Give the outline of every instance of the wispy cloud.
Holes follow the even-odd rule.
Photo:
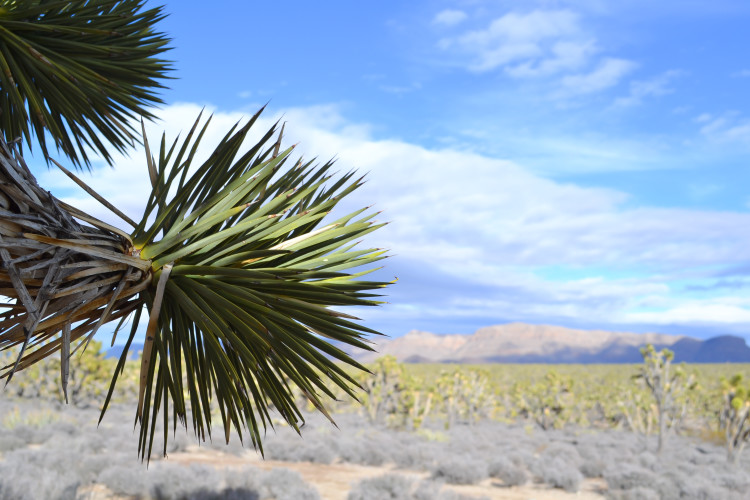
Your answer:
[[[418,81],[409,85],[402,86],[394,85],[380,85],[379,89],[387,93],[401,95],[409,93],[420,90],[422,86]]]
[[[437,45],[440,49],[459,58],[460,64],[470,71],[477,73],[484,73],[500,70],[513,79],[543,79],[552,83],[558,89],[548,94],[557,99],[574,97],[599,92],[613,87],[638,66],[635,62],[619,57],[607,56],[594,34],[584,28],[581,14],[568,9],[537,9],[529,12],[509,12],[495,19],[487,27],[467,31],[460,35],[442,38]],[[644,94],[658,89],[647,89],[644,84],[633,91]]]
[[[585,73],[564,76],[561,81],[563,89],[563,95],[577,95],[595,93],[609,88],[618,84],[624,76],[633,71],[637,66],[634,62],[622,59],[610,58],[606,58],[599,63],[592,71]]]
[[[447,26],[454,26],[459,24],[466,20],[468,16],[466,13],[460,10],[447,9],[439,12],[433,19],[433,24]]]
[[[528,60],[506,68],[507,74],[516,77],[535,77],[546,76],[559,73],[568,70],[576,69],[584,66],[597,51],[595,41],[589,40],[587,41],[559,41],[554,43],[550,46],[546,57],[538,59]]]
[[[577,43],[587,45],[589,41],[576,41],[580,34],[580,29],[577,15],[567,10],[535,10],[526,14],[511,12],[496,19],[485,29],[471,31],[460,36],[441,40],[440,45],[443,49],[454,49],[466,53],[473,59],[468,66],[471,70],[479,72],[488,71],[514,63],[524,65],[551,64],[544,62],[550,59],[558,60],[575,51],[572,46]],[[558,46],[556,54],[553,48],[560,41],[567,43],[567,48],[562,49]]]
[[[676,70],[669,70],[653,78],[645,80],[635,80],[630,83],[629,95],[615,99],[615,106],[628,107],[641,104],[645,98],[666,95],[674,92],[674,88],[670,87],[670,83],[677,78],[683,75],[683,72]]]
[[[634,312],[623,315],[622,322],[629,323],[676,324],[708,325],[717,324],[733,324],[750,325],[750,301],[746,299],[739,299],[735,296],[725,296],[702,300],[684,300],[672,306],[658,311],[648,312]]]
[[[713,115],[705,112],[694,119],[696,123],[701,124],[700,133],[712,141],[728,143],[735,142],[750,145],[750,119],[735,111],[731,111],[718,115]]]

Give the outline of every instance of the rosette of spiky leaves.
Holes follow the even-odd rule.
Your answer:
[[[152,284],[144,293],[150,316],[142,358],[141,383],[137,415],[141,425],[139,448],[142,458],[150,457],[158,413],[163,412],[165,453],[171,405],[173,425],[185,420],[189,406],[194,431],[201,439],[212,434],[212,408],[218,408],[226,440],[234,426],[241,440],[245,430],[254,446],[262,452],[261,433],[271,423],[269,412],[273,407],[296,430],[303,419],[289,383],[296,385],[318,409],[328,416],[322,399],[335,396],[325,381],[329,380],[355,398],[356,382],[339,363],[367,370],[326,338],[371,351],[366,335],[378,333],[356,322],[357,318],[335,309],[339,306],[369,306],[381,303],[373,292],[388,283],[361,279],[371,268],[350,275],[346,270],[365,266],[385,257],[383,249],[356,249],[357,239],[381,226],[365,208],[339,218],[328,216],[340,200],[363,184],[352,172],[334,177],[330,162],[321,166],[299,160],[294,166],[286,165],[293,148],[280,151],[281,132],[274,143],[274,127],[244,154],[239,149],[260,114],[256,114],[245,126],[235,126],[201,166],[191,164],[208,122],[200,130],[198,120],[184,141],[167,146],[163,137],[157,160],[152,160],[145,137],[153,188],[143,219],[131,236],[141,258],[150,261],[154,273]],[[128,344],[136,332],[133,326]]]
[[[169,68],[167,62],[157,56],[167,50],[168,38],[152,29],[163,16],[160,8],[144,9],[144,0],[85,0],[71,1],[41,0],[0,0],[0,129],[8,142],[22,136],[29,145],[33,132],[45,158],[49,157],[45,131],[50,134],[56,146],[77,165],[90,163],[86,149],[91,149],[111,163],[108,144],[122,152],[135,138],[130,119],[138,117],[152,118],[149,107],[162,101],[154,92],[163,87],[159,82]]]

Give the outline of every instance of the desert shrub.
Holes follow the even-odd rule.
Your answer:
[[[432,497],[438,500],[490,500],[489,497],[484,496],[478,497],[467,495],[462,494],[455,491],[447,488],[443,488],[437,497]]]
[[[662,500],[675,500],[682,499],[681,488],[681,484],[691,479],[685,477],[677,472],[672,470],[669,470],[658,475],[654,475],[650,485],[646,485],[657,492]],[[635,484],[630,489],[645,485],[640,485]]]
[[[412,496],[413,500],[430,500],[434,499],[447,500],[449,499],[444,498],[445,494],[442,483],[429,480],[421,480],[416,486],[413,491],[413,495]],[[442,490],[443,495],[441,497],[441,490]]]
[[[575,464],[568,463],[562,457],[544,457],[536,464],[534,472],[538,475],[542,482],[556,488],[560,488],[568,492],[577,492],[583,477]]]
[[[527,469],[531,469],[532,467],[537,461],[536,457],[529,451],[523,449],[519,449],[514,451],[507,454],[507,456],[512,463],[517,466],[523,468]]]
[[[253,466],[243,466],[245,467],[226,469],[224,472],[224,487],[230,489],[238,489],[257,490],[257,480],[259,476],[263,474],[263,471]]]
[[[385,499],[396,500],[412,500],[414,497],[412,490],[414,483],[413,479],[400,474],[386,474],[386,475],[365,479],[357,483],[350,491],[346,500],[381,500]]]
[[[226,488],[221,491],[215,491],[204,489],[196,491],[190,493],[186,500],[261,500],[260,496],[256,491],[244,488]]]
[[[62,434],[70,436],[74,436],[79,435],[81,431],[80,427],[74,424],[73,422],[65,420],[58,420],[45,427],[45,428],[50,430],[52,434]]]
[[[653,472],[637,465],[626,463],[620,463],[605,470],[603,476],[607,483],[610,490],[628,490],[639,486],[650,487],[656,483],[656,478]]]
[[[391,473],[380,476],[361,480],[349,492],[346,500],[477,500],[481,499],[460,494],[452,490],[442,487],[441,483],[427,480],[419,481],[404,475]]]
[[[252,466],[246,466],[240,469],[225,470],[221,489],[216,485],[212,488],[202,487],[191,492],[187,499],[192,500],[211,500],[215,499],[252,500],[268,499],[279,500],[320,500],[320,497],[314,487],[305,483],[299,474],[286,468],[279,468],[266,472]]]
[[[45,446],[53,449],[66,450],[69,452],[74,452],[80,456],[87,454],[97,454],[105,450],[106,443],[105,436],[95,430],[77,436],[73,436],[66,434],[52,434],[46,441]]]
[[[491,461],[488,467],[488,472],[490,476],[501,480],[505,486],[516,486],[525,484],[528,480],[528,474],[525,469],[513,463],[508,459],[504,457],[501,457]]]
[[[150,493],[156,500],[180,500],[189,498],[189,495],[198,490],[218,490],[222,479],[214,468],[206,465],[194,464],[184,466],[162,462],[158,462],[151,465],[146,475],[150,485]]]
[[[11,432],[0,432],[0,453],[4,453],[20,448],[25,447],[27,444],[25,440]]]
[[[213,439],[209,440],[204,443],[198,443],[202,446],[206,446],[212,449],[237,456],[240,456],[249,450],[253,450],[252,443],[244,443],[248,445],[246,447],[236,434],[231,434],[228,444],[223,437],[219,435],[215,435]],[[185,439],[188,441],[183,441],[183,443],[190,444],[190,436],[187,436],[187,432],[180,432],[180,434],[185,434]]]
[[[116,462],[111,456],[107,455],[106,458],[101,455],[85,455],[71,463],[71,471],[73,469],[83,484],[88,484],[94,482],[104,470]],[[132,460],[132,455],[128,454],[127,459]]]
[[[307,484],[297,472],[284,468],[279,468],[263,473],[258,480],[258,491],[262,499],[268,498],[272,498],[276,500],[320,500],[320,497],[316,489],[312,486]]]
[[[696,500],[706,500],[720,498],[729,500],[730,492],[720,487],[713,485],[711,480],[701,475],[688,475],[669,471],[672,473],[668,483],[677,492],[674,495],[670,490],[669,495],[673,498]],[[665,489],[663,484],[656,488],[658,492],[662,493]]]
[[[340,440],[335,441],[336,453],[343,462],[372,466],[379,466],[389,461],[388,454],[380,442],[374,438],[368,439],[351,439],[346,436],[342,436]]]
[[[0,463],[0,499],[7,500],[37,500],[42,499],[75,500],[79,483],[78,479],[66,473],[42,468],[29,470],[29,464],[23,461],[6,459],[4,463]]]
[[[716,483],[729,490],[737,492],[745,492],[750,491],[750,477],[746,474],[741,474],[736,471],[734,473],[718,470],[720,471],[715,471],[713,476]]]
[[[703,475],[698,474],[688,476],[684,476],[684,480],[678,484],[681,499],[700,500],[727,499],[728,500],[732,493],[714,484]]]
[[[461,494],[452,490],[448,489],[443,489],[440,494],[437,498],[437,500],[490,500],[489,497],[484,496],[480,497],[476,497],[474,496]]]
[[[197,444],[197,442],[195,439],[188,435],[184,428],[173,433],[168,443],[167,452],[172,453],[185,452],[190,445]]]
[[[643,467],[650,470],[655,470],[659,467],[662,462],[658,457],[649,451],[645,451],[637,457],[637,462]]]
[[[661,498],[657,492],[652,489],[645,487],[636,487],[636,488],[624,491],[620,490],[608,492],[606,496],[608,499],[615,500],[661,500]]]
[[[114,494],[136,497],[144,496],[148,493],[149,487],[146,475],[142,469],[136,466],[114,465],[101,471],[97,478],[97,482],[106,485]]]
[[[601,450],[594,446],[589,444],[578,446],[577,450],[581,458],[581,462],[579,466],[579,470],[586,478],[598,478],[602,476],[609,463],[613,463],[613,458],[609,456],[606,450]]]
[[[726,462],[726,453],[716,449],[705,449],[701,447],[696,447],[692,452],[688,458],[689,462],[692,464],[700,466],[708,464],[719,464],[723,461]]]
[[[436,458],[441,452],[435,448],[433,443],[417,440],[409,439],[405,439],[401,442],[395,442],[387,448],[394,463],[403,468],[410,468],[424,470],[430,470],[434,465]]]
[[[275,460],[294,462],[309,462],[327,464],[332,463],[336,458],[336,454],[334,450],[331,446],[327,446],[319,440],[300,438],[294,435],[294,439],[279,440],[269,440],[264,447],[266,457],[270,459]]]
[[[579,467],[583,461],[579,453],[575,447],[567,443],[553,442],[548,447],[543,450],[542,455],[544,458],[550,460],[555,459],[559,459],[569,464]]]
[[[432,472],[434,478],[441,479],[452,484],[476,484],[488,477],[487,465],[482,461],[466,456],[452,456],[454,457],[443,458],[434,466]]]
[[[31,444],[38,444],[36,441],[35,431],[32,427],[25,425],[19,425],[13,428],[13,434],[26,445]]]

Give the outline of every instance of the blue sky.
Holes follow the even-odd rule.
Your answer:
[[[349,199],[351,209],[374,203],[392,223],[367,241],[392,250],[381,277],[400,279],[389,291],[390,304],[377,310],[357,311],[373,326],[395,337],[415,328],[441,333],[470,333],[482,326],[512,321],[625,331],[655,331],[707,337],[727,333],[750,337],[750,174],[750,61],[748,57],[750,5],[739,1],[688,2],[511,1],[317,2],[166,2],[168,17],[160,27],[173,38],[175,69],[158,122],[147,127],[154,140],[164,129],[170,137],[188,128],[202,106],[215,113],[216,139],[233,123],[269,101],[265,124],[283,116],[289,137],[306,157],[337,158],[342,170],[357,168],[368,173],[369,183]],[[149,182],[140,148],[111,168],[97,162],[88,183],[138,217],[145,201]],[[101,209],[40,161],[35,170],[43,185],[70,202],[95,211]]]

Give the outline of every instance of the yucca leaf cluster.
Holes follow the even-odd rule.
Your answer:
[[[89,163],[90,149],[111,163],[109,145],[122,152],[135,141],[136,133],[131,124],[133,118],[153,118],[150,106],[163,102],[156,94],[170,65],[158,56],[166,51],[169,40],[152,27],[164,17],[161,8],[144,9],[144,0],[81,0],[73,1],[45,0],[0,0],[0,129],[7,142],[22,136],[29,145],[33,134],[45,158],[49,156],[48,133],[57,148],[74,163]]]
[[[232,425],[242,437],[242,429],[247,427],[252,444],[260,447],[260,433],[270,421],[269,410],[274,407],[294,429],[303,418],[288,384],[295,384],[320,411],[326,412],[320,395],[334,396],[323,380],[328,378],[354,398],[356,382],[337,362],[343,362],[365,369],[327,339],[369,350],[365,335],[378,333],[356,322],[356,318],[334,308],[338,306],[368,306],[380,303],[372,292],[388,283],[361,279],[370,269],[349,275],[348,269],[367,265],[386,257],[383,249],[356,249],[356,240],[383,225],[370,220],[376,215],[363,209],[336,219],[329,215],[342,198],[361,186],[363,180],[351,172],[337,176],[331,173],[332,162],[321,166],[299,160],[292,166],[288,165],[293,148],[281,151],[281,132],[274,142],[275,126],[245,153],[239,150],[258,117],[258,113],[243,126],[231,129],[201,166],[192,165],[193,156],[208,125],[196,123],[183,142],[167,147],[163,139],[157,159],[150,159],[153,187],[144,216],[132,234],[134,252],[151,264],[154,285],[143,292],[152,314],[143,355],[138,413],[142,421],[141,450],[149,455],[159,405],[166,420],[172,400],[174,419],[184,419],[189,406],[195,432],[202,438],[211,433],[211,400],[218,406],[227,440]]]

